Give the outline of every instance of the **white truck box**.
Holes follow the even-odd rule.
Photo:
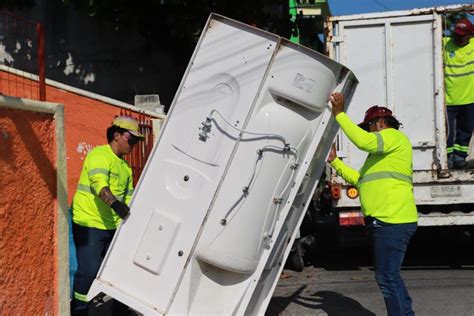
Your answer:
[[[263,31],[212,13],[205,27],[176,95],[159,138],[142,174],[131,203],[131,214],[120,226],[88,295],[89,300],[101,291],[146,315],[187,315],[264,314],[311,197],[325,166],[325,160],[338,128],[327,104],[331,91],[341,91],[349,101],[358,82],[355,76],[345,67],[320,54]]]
[[[454,11],[473,10],[473,5],[454,6],[419,9],[358,15],[330,17],[327,25],[329,34],[327,44],[329,56],[339,62],[349,67],[359,79],[360,83],[353,97],[348,114],[354,121],[362,121],[366,109],[373,105],[388,106],[403,125],[401,129],[411,140],[413,148],[414,190],[416,201],[420,213],[419,226],[455,225],[474,225],[474,170],[448,170],[446,147],[447,124],[444,92],[443,47],[442,43],[443,27],[443,14]],[[362,165],[367,153],[360,151],[340,132],[337,137],[338,153],[346,163],[358,170]],[[339,210],[359,210],[359,199],[349,199],[343,190],[336,205]],[[342,178],[335,181],[342,183]]]

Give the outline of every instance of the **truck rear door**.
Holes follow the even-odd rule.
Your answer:
[[[381,13],[330,18],[329,27],[330,36],[328,42],[330,56],[353,70],[360,81],[359,88],[355,93],[348,114],[356,122],[362,121],[366,109],[373,105],[386,106],[392,110],[397,118],[403,125],[401,129],[412,141],[414,170],[447,169],[446,150],[446,134],[444,105],[442,49],[442,26],[440,16],[434,12],[423,13],[412,11]],[[341,133],[338,138],[340,154],[348,164],[356,168],[361,168],[367,154],[362,152],[349,142]]]

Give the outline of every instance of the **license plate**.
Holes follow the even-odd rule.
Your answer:
[[[445,186],[435,186],[431,187],[431,197],[435,198],[440,197],[461,197],[462,195],[461,186],[456,186],[449,185]]]

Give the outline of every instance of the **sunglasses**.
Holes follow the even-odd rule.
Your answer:
[[[377,119],[374,119],[368,122],[367,124],[368,126],[372,126],[372,125],[376,124],[377,120],[378,122],[378,117]]]
[[[140,140],[139,138],[132,135],[129,132],[127,132],[123,134],[126,134],[127,141],[130,146],[136,145],[139,141]]]
[[[361,124],[361,128],[368,132],[369,131],[369,127],[373,125],[375,125],[379,118],[375,118],[366,123],[362,125]]]

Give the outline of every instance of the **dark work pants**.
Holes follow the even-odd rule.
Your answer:
[[[449,154],[453,153],[457,157],[465,159],[467,157],[469,144],[474,127],[474,104],[467,104],[469,105],[451,106],[447,106],[448,122],[448,127],[447,150]]]
[[[417,223],[397,224],[393,224],[385,223],[374,218],[366,218],[366,225],[370,236],[373,254],[375,271],[375,278],[384,298],[388,316],[410,315],[414,315],[412,307],[412,300],[407,290],[404,282],[400,274],[401,266],[403,262],[408,244],[410,240],[417,228]]]
[[[86,296],[95,278],[116,230],[103,230],[81,226],[74,223],[72,224],[74,244],[76,248],[76,252],[78,267],[74,277],[73,294],[73,299],[71,303],[71,312],[80,312],[86,310],[88,306]]]

